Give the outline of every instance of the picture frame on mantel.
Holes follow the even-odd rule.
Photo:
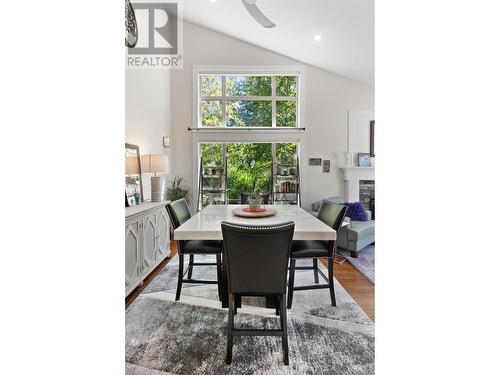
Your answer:
[[[359,167],[371,167],[371,157],[369,153],[358,153],[358,163]]]

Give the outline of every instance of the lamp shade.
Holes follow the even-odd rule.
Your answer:
[[[136,156],[128,156],[130,157],[125,157],[125,174],[129,176],[131,175],[135,175],[140,174],[139,158]]]
[[[141,159],[142,173],[169,173],[168,166],[168,155],[144,155]]]

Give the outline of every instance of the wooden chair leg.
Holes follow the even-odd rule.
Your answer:
[[[329,286],[330,294],[331,298],[332,306],[336,306],[336,301],[334,287],[334,282],[333,269],[334,261],[333,257],[329,257],[328,260],[328,270]]]
[[[233,294],[229,294],[229,299],[228,303],[229,309],[228,321],[227,346],[226,365],[230,365],[232,361],[233,336],[233,332],[232,331],[234,327],[234,313],[235,301],[234,296]]]
[[[295,266],[295,259],[290,258],[290,263],[289,278],[288,287],[288,291],[287,308],[291,310],[292,305],[293,295],[294,284]]]
[[[189,257],[189,266],[188,270],[187,279],[191,279],[192,277],[193,266],[194,260],[194,254],[190,254]]]
[[[280,308],[280,312],[281,328],[283,331],[282,342],[283,352],[283,356],[284,364],[289,366],[288,338],[287,333],[287,314],[285,306],[286,296],[287,295],[283,294],[278,297]]]
[[[184,260],[184,256],[183,254],[179,254],[179,270],[177,287],[175,301],[179,301],[182,285],[183,274]]]
[[[217,254],[216,255],[217,271],[218,291],[219,300],[221,300],[222,296],[222,271],[221,254],[219,253]]]
[[[314,258],[313,260],[314,276],[314,280],[317,285],[319,283],[318,270],[318,262],[317,258]]]

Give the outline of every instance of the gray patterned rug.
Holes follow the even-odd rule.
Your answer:
[[[282,360],[281,338],[275,337],[235,337],[234,342],[232,366],[225,365],[227,321],[227,309],[222,309],[217,297],[217,285],[184,284],[180,301],[174,302],[178,265],[177,255],[156,277],[126,311],[126,373],[130,375],[203,374],[374,374],[374,324],[336,280],[335,284],[337,307],[331,306],[328,289],[294,292],[293,308],[288,311],[288,322],[290,365],[284,366]],[[243,298],[242,306],[235,318],[236,326],[251,328],[279,328],[279,318],[274,315],[274,309],[263,309],[263,298]],[[197,267],[193,272],[193,278],[215,279],[214,267]],[[296,285],[312,284],[313,279],[312,271],[296,271]],[[204,256],[197,256],[196,261],[203,261]]]
[[[358,257],[356,258],[351,257],[349,250],[339,249],[339,253],[346,258],[346,260],[350,263],[361,273],[373,284],[375,284],[375,245],[374,244],[367,246],[358,252]]]

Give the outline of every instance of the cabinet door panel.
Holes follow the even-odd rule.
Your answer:
[[[157,217],[158,217],[156,228],[157,228],[157,247],[155,257],[156,260],[163,258],[169,251],[170,242],[169,237],[169,220],[167,214],[166,209],[163,208]]]
[[[143,242],[144,246],[144,252],[143,250],[144,258],[143,268],[142,272],[144,272],[148,269],[154,265],[155,258],[156,240],[156,214],[151,214],[144,217],[143,224],[143,234],[144,238]]]
[[[140,276],[140,266],[141,262],[140,251],[140,225],[139,221],[134,221],[136,222],[127,223],[125,230],[125,280],[126,288],[135,282]]]

